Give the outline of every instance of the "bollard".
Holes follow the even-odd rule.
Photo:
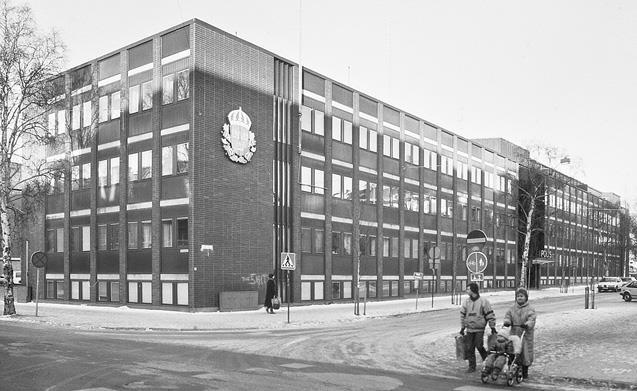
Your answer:
[[[585,309],[588,309],[589,307],[589,287],[585,287]]]

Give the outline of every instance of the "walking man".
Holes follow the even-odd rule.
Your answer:
[[[469,362],[469,366],[466,372],[474,372],[476,369],[476,362],[475,351],[476,348],[484,361],[487,356],[487,352],[484,347],[484,331],[487,324],[488,323],[493,335],[497,333],[495,326],[495,314],[489,302],[486,298],[481,298],[479,291],[479,287],[477,283],[473,282],[467,286],[467,292],[469,296],[463,304],[460,312],[461,318],[461,327],[460,334],[465,335],[464,339],[465,345],[465,357]]]

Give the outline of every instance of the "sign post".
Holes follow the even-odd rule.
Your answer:
[[[431,290],[432,294],[431,299],[432,297],[432,309],[434,306],[434,293],[437,287],[436,269],[440,268],[440,254],[441,254],[439,246],[434,246],[429,249],[428,255],[430,259],[429,263],[432,271],[432,288]]]
[[[33,266],[37,268],[36,277],[36,305],[35,316],[38,316],[39,292],[40,273],[40,269],[46,265],[47,261],[47,257],[46,253],[39,251],[32,253],[31,262]]]
[[[471,274],[470,277],[471,281],[480,282],[484,280],[484,276],[482,272],[486,269],[488,261],[486,256],[483,252],[475,251],[470,253],[467,257],[466,262],[466,266],[468,270]]]
[[[281,261],[280,263],[282,271],[283,269],[286,273],[286,284],[287,306],[287,322],[290,323],[290,298],[289,275],[289,271],[292,271],[296,269],[296,260],[295,253],[285,252],[281,252]]]
[[[416,282],[416,311],[418,308],[418,299],[419,297],[418,288],[423,278],[423,273],[421,272],[415,272],[413,273],[415,284]]]

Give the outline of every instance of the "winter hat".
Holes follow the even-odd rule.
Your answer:
[[[522,288],[518,288],[516,291],[516,298],[518,294],[523,294],[525,297],[525,302],[529,301],[528,300],[528,293],[526,289]]]
[[[477,283],[473,282],[469,284],[468,287],[474,294],[479,294],[479,288]]]

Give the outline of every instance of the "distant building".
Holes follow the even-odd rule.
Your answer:
[[[148,305],[157,308],[219,309],[222,292],[256,292],[261,303],[266,275],[275,271],[282,294],[299,303],[351,300],[359,281],[361,294],[370,299],[399,298],[419,292],[457,292],[464,289],[470,276],[465,265],[468,232],[481,228],[488,238],[483,250],[490,261],[483,273],[484,288],[514,288],[519,274],[517,209],[519,161],[494,147],[465,138],[308,69],[298,65],[200,21],[194,19],[65,72],[55,82],[64,88],[56,109],[49,116],[49,128],[58,134],[59,145],[49,151],[49,161],[69,160],[69,170],[48,197],[42,225],[34,232],[31,250],[45,250],[49,260],[42,276],[42,298],[65,301]],[[281,252],[296,253],[296,269],[290,272],[291,291],[286,292],[286,275],[280,271]],[[566,264],[558,262],[542,281],[546,284],[562,283]],[[427,253],[434,246],[440,249],[440,266],[435,268]],[[424,273],[423,281],[415,279],[414,273]],[[588,257],[583,247],[577,256]],[[596,197],[590,205],[603,205]]]

